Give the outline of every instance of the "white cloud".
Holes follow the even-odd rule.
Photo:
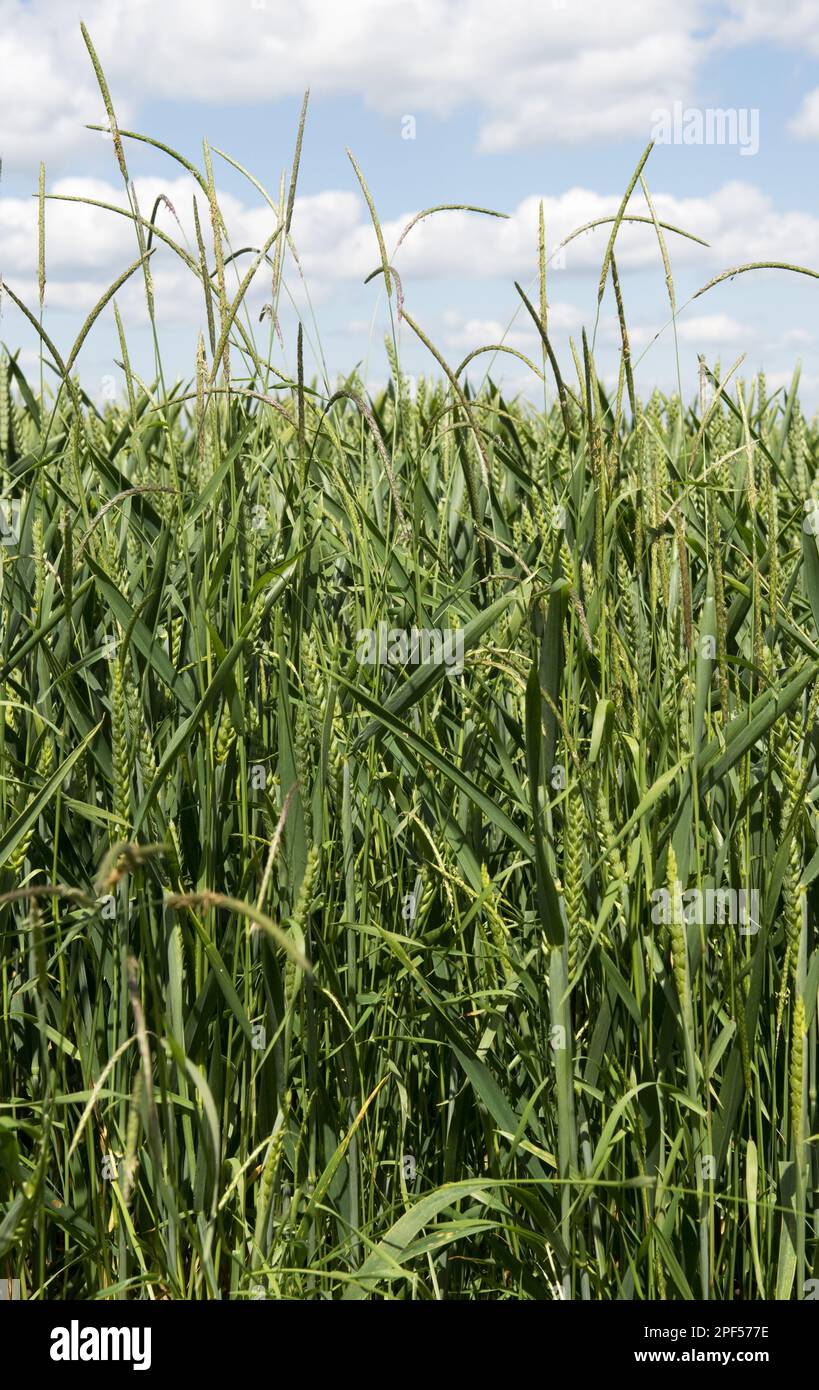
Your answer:
[[[799,379],[799,393],[800,399],[807,397],[815,402],[819,390],[819,373],[813,372],[802,372]],[[793,378],[793,368],[783,370],[774,370],[766,372],[767,388],[769,393],[782,388],[790,388]]]
[[[767,43],[819,56],[819,7],[814,0],[794,0],[784,9],[765,0],[688,0],[621,0],[615,7],[596,0],[568,0],[564,9],[542,0],[516,0],[499,14],[496,0],[406,0],[300,0],[295,6],[276,0],[110,0],[85,0],[82,11],[108,78],[121,126],[150,124],[144,114],[152,102],[271,103],[311,88],[315,96],[352,97],[396,121],[408,113],[417,117],[419,140],[432,137],[426,119],[474,109],[477,147],[485,151],[649,136],[652,111],[696,99],[699,78],[707,58],[744,45]],[[77,150],[94,150],[84,124],[104,119],[103,107],[74,6],[62,0],[0,0],[0,152],[7,166],[34,170],[40,158],[60,169]],[[819,137],[818,93],[812,92],[790,126],[802,139]]]
[[[733,182],[704,198],[680,198],[660,191],[654,196],[658,217],[706,237],[708,249],[667,233],[680,307],[677,333],[688,358],[698,351],[769,348],[772,368],[784,365],[808,342],[808,337],[765,332],[758,312],[783,285],[810,290],[813,286],[773,270],[725,284],[701,302],[685,303],[691,290],[725,268],[755,260],[793,261],[819,267],[819,216],[779,209],[753,185]],[[536,300],[538,196],[532,194],[513,208],[507,221],[452,211],[418,222],[395,253],[395,245],[415,210],[382,223],[388,252],[400,270],[408,310],[420,318],[453,362],[479,346],[501,342],[539,360],[539,338],[511,284],[517,278]],[[379,263],[379,251],[365,202],[359,191],[329,190],[296,199],[292,231],[313,305],[330,304],[319,316],[323,332],[347,329],[347,338],[370,330],[365,314],[374,313],[378,339],[384,326],[383,281],[362,282]],[[136,254],[135,233],[127,218],[83,203],[49,201],[46,206],[46,328],[65,352],[85,314]],[[664,309],[663,273],[653,226],[622,224],[616,254],[623,281],[631,344],[637,357],[660,332],[659,355],[674,342]],[[561,357],[567,335],[593,323],[596,279],[611,223],[568,244],[565,269],[548,273],[550,329]],[[33,198],[0,198],[1,271],[17,294],[34,310],[37,300],[37,203]],[[196,276],[160,242],[151,261],[157,317],[163,332],[176,327],[190,346],[203,323],[203,290]],[[543,201],[549,248],[580,224],[615,213],[620,196],[574,187]],[[192,207],[196,182],[184,176],[168,180],[137,179],[138,204],[148,217],[160,192],[171,201],[183,229],[163,204],[157,214],[159,225],[194,250]],[[275,215],[266,206],[225,193],[219,196],[233,247],[259,246],[275,227]],[[147,317],[142,276],[137,271],[116,295],[127,333],[145,329]],[[124,191],[101,179],[58,179],[53,190],[125,207]],[[250,326],[265,340],[266,329],[258,329],[258,313],[270,294],[270,268],[261,265],[247,299]],[[604,355],[619,352],[619,329],[610,297],[598,324],[598,344]],[[11,303],[3,303],[5,341],[30,343],[31,335]],[[306,313],[306,294],[297,269],[288,258],[287,285],[298,312]],[[228,292],[232,295],[251,258],[245,256],[228,270]],[[285,346],[294,340],[289,296],[281,304]],[[443,282],[451,306],[462,288],[468,309],[438,307]],[[424,355],[408,330],[403,336],[408,352]],[[208,211],[200,200],[206,243],[210,245]],[[101,321],[112,338],[112,308],[106,308]],[[640,198],[634,197],[633,211],[646,211]],[[647,272],[654,278],[632,279],[630,273]]]
[[[102,280],[76,279],[78,280],[58,280],[47,282],[44,302],[46,310],[51,310],[75,312],[84,317],[102,296],[107,286]],[[38,291],[36,279],[29,279],[14,283],[13,287],[18,296],[30,308],[34,308],[37,302]]]
[[[517,0],[500,14],[494,0],[358,0],[351,6],[332,0],[302,0],[295,6],[272,0],[258,7],[242,0],[87,0],[82,11],[109,82],[120,124],[125,126],[136,108],[151,101],[271,102],[311,87],[315,95],[358,96],[370,107],[398,119],[404,113],[446,115],[472,104],[479,110],[479,145],[487,150],[630,135],[647,138],[652,108],[689,95],[708,44],[701,31],[710,11],[705,0],[621,0],[617,6],[600,5],[599,0],[573,0],[562,10],[540,0]],[[102,107],[74,8],[60,0],[4,0],[0,63],[0,120],[7,162],[29,164],[43,156],[53,164],[83,139],[82,122],[99,121]]]
[[[554,59],[526,68],[517,83],[488,103],[489,111],[480,132],[480,147],[490,152],[550,142],[575,143],[627,135],[647,140],[650,135],[653,111],[691,91],[699,55],[696,42],[679,26],[669,22],[662,32],[628,32],[629,26],[612,33],[605,24],[596,41],[587,34],[586,45],[569,54],[556,53]],[[601,19],[620,12],[599,7]]]
[[[819,87],[807,94],[803,101],[801,109],[788,126],[790,133],[800,139],[819,139]]]
[[[808,50],[819,55],[819,12],[814,0],[790,0],[786,6],[770,4],[770,0],[727,0],[727,18],[718,26],[716,38],[719,43],[732,46],[744,43],[761,43],[767,41]]]
[[[814,0],[790,0],[787,5],[771,4],[769,0],[727,0],[727,17],[718,24],[711,41],[713,48],[735,48],[743,44],[770,45],[794,49],[803,55],[819,56],[819,8]],[[798,139],[819,139],[819,89],[806,94],[800,110],[788,125],[788,131]]]
[[[708,248],[666,232],[673,269],[692,267],[704,279],[729,266],[767,258],[819,266],[819,217],[800,211],[779,211],[770,198],[748,183],[726,183],[707,198],[678,197],[660,192],[653,197],[659,219],[704,237]],[[416,224],[396,252],[396,245],[413,214],[412,208],[382,224],[387,249],[410,295],[413,281],[446,278],[465,280],[519,279],[530,286],[537,268],[538,195],[524,198],[504,220],[461,212],[446,212]],[[360,282],[379,265],[378,245],[363,197],[356,191],[330,190],[296,199],[292,233],[311,296],[340,281]],[[92,282],[101,290],[137,256],[135,233],[128,218],[84,202],[46,201],[46,263],[49,286],[64,279]],[[187,176],[175,179],[139,178],[135,184],[142,216],[149,217],[160,194],[170,200],[176,216],[160,203],[156,223],[191,254],[196,254],[191,202],[197,193],[206,239],[210,243],[207,209],[195,181]],[[0,200],[0,242],[3,252],[2,272],[16,289],[15,279],[37,275],[37,199],[8,197]],[[543,201],[549,252],[574,229],[596,219],[615,215],[621,196],[573,188]],[[548,291],[556,326],[574,276],[598,272],[611,221],[571,241],[565,249],[565,268],[547,270]],[[276,227],[275,216],[265,205],[244,202],[229,192],[219,196],[233,248],[259,247]],[[653,225],[623,223],[618,236],[617,262],[622,271],[660,267],[659,253]],[[48,190],[127,208],[123,191],[103,180],[64,178]],[[155,276],[175,274],[197,286],[189,269],[159,241],[151,265]],[[247,254],[228,268],[228,289],[232,292],[251,261]],[[269,267],[263,263],[254,282],[254,295],[263,296],[269,284]],[[640,196],[635,196],[628,211],[646,217],[647,208]],[[293,287],[300,281],[291,264]]]
[[[703,351],[724,346],[734,347],[737,351],[746,349],[754,334],[754,329],[725,314],[714,314],[698,315],[684,309],[677,319],[677,336],[680,343]],[[664,342],[673,343],[673,329],[670,321],[652,325],[636,324],[628,328],[630,344],[634,350],[650,345],[661,334]],[[614,337],[613,331],[607,336]]]
[[[457,311],[449,311],[448,320],[449,330],[444,339],[448,347],[466,352],[482,346],[501,344],[530,354],[540,349],[541,339],[535,328],[522,320],[516,321],[513,326],[498,319],[463,318]],[[577,330],[583,322],[583,315],[575,305],[567,303],[556,303],[548,305],[548,316],[550,331],[556,330],[570,332]]]
[[[815,341],[815,335],[809,331],[803,328],[796,327],[785,330],[781,336],[783,344],[787,346],[804,347],[809,345]]]
[[[677,331],[681,342],[703,348],[718,346],[726,343],[744,346],[752,330],[747,326],[725,314],[683,316],[678,323]]]
[[[104,120],[104,106],[89,62],[83,64],[74,44],[72,53],[62,53],[68,23],[81,41],[78,23],[68,7],[46,13],[42,5],[25,5],[7,0],[0,7],[0,129],[2,133],[2,155],[6,163],[36,165],[41,158],[55,161],[76,147],[83,137],[82,123]]]
[[[703,284],[715,271],[756,260],[792,261],[819,268],[819,217],[799,211],[779,211],[771,198],[749,183],[731,182],[707,197],[680,197],[660,192],[652,196],[659,219],[707,240],[708,248],[667,231],[665,235],[673,270],[688,266],[702,269]],[[475,278],[528,277],[535,275],[539,197],[523,199],[504,222],[463,213],[442,214],[416,226],[398,251],[395,264],[409,281],[413,275]],[[563,238],[585,223],[616,214],[621,197],[576,187],[556,197],[543,197],[548,247],[555,248]],[[610,222],[571,241],[565,249],[565,269],[547,272],[551,295],[575,273],[598,272],[610,228]],[[661,264],[654,226],[624,222],[618,234],[617,259],[620,270],[652,268]],[[389,251],[402,224],[402,218],[383,225]],[[628,212],[645,217],[648,209],[638,194],[629,205]],[[378,262],[373,235],[365,240],[369,269]]]

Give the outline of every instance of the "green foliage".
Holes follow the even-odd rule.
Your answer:
[[[695,408],[655,393],[647,405],[607,396],[587,341],[576,391],[557,374],[555,400],[507,399],[488,377],[476,393],[451,369],[410,391],[393,341],[393,380],[371,400],[353,379],[338,390],[284,377],[267,365],[278,323],[273,303],[268,344],[257,344],[243,305],[247,274],[232,302],[225,286],[230,255],[208,156],[197,178],[208,199],[218,275],[177,248],[204,291],[211,327],[189,388],[133,377],[120,318],[125,403],[97,411],[69,373],[99,306],[64,362],[43,340],[60,385],[55,395],[27,383],[15,355],[0,358],[0,492],[20,505],[18,535],[0,550],[0,1277],[20,1278],[26,1297],[550,1298],[800,1297],[819,1268],[812,1192],[816,1182],[817,776],[819,557],[805,501],[816,473],[817,435],[795,397],[732,379]],[[758,894],[757,921],[706,921],[689,911],[693,890]],[[150,241],[161,232],[131,208],[151,312]],[[613,251],[628,199],[612,228],[599,289],[620,288]],[[382,292],[404,295],[379,233]],[[127,142],[104,90],[122,172]]]

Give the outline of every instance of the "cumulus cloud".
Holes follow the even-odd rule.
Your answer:
[[[763,0],[688,0],[622,0],[614,7],[595,0],[568,0],[564,6],[544,0],[515,0],[498,23],[497,0],[361,0],[342,6],[335,0],[255,0],[85,0],[83,14],[107,73],[121,126],[144,125],[152,101],[192,103],[268,103],[299,94],[309,85],[316,97],[350,97],[397,121],[405,114],[432,121],[464,109],[475,113],[476,148],[494,153],[523,147],[648,138],[655,111],[695,101],[704,63],[717,52],[761,42],[819,55],[819,9],[814,0],[795,0],[783,9]],[[42,157],[51,169],[64,169],[77,150],[94,151],[83,125],[105,117],[75,8],[61,0],[0,0],[0,154],[7,168],[34,170]],[[807,94],[788,128],[798,138],[819,139],[819,89]]]
[[[680,343],[704,351],[729,346],[738,350],[747,346],[755,331],[752,327],[726,314],[693,315],[683,312],[677,323],[677,336]],[[673,335],[670,324],[650,326],[638,325],[629,328],[629,338],[633,348],[646,346],[664,332],[670,341]]]
[[[681,197],[659,192],[653,197],[658,217],[669,224],[693,232],[709,243],[707,248],[674,233],[666,233],[673,269],[690,268],[705,280],[730,265],[769,259],[819,264],[819,218],[808,213],[778,209],[770,198],[752,185],[736,182],[724,185],[707,198]],[[386,246],[409,295],[414,282],[446,278],[460,281],[531,280],[537,269],[538,194],[523,198],[504,220],[460,212],[441,213],[416,224],[405,239],[400,239],[415,209],[382,223]],[[135,233],[128,217],[91,205],[100,202],[128,211],[123,191],[105,180],[65,178],[53,183],[46,206],[47,295],[56,308],[62,281],[69,280],[102,290],[136,255]],[[353,190],[329,190],[296,199],[291,232],[311,297],[322,297],[333,284],[362,282],[381,260],[364,198]],[[554,260],[547,277],[555,325],[572,330],[578,324],[559,321],[575,277],[597,274],[619,196],[576,187],[543,200],[548,253]],[[198,185],[187,175],[166,180],[153,177],[135,181],[141,215],[148,217],[161,194],[171,205],[159,203],[157,224],[189,254],[196,255],[192,208],[196,194],[207,233],[207,211]],[[9,197],[0,200],[0,239],[3,274],[16,290],[16,279],[33,280],[37,263],[37,200]],[[259,248],[276,228],[276,214],[259,202],[244,202],[231,192],[219,196],[233,249]],[[660,266],[655,230],[648,221],[622,225],[618,239],[618,264],[623,272]],[[154,277],[165,276],[168,287],[185,282],[201,297],[195,275],[159,241],[152,263]],[[261,264],[254,283],[252,301],[261,304],[270,282],[269,265]],[[609,222],[574,239],[558,254],[559,243],[578,227],[601,218]],[[235,287],[252,259],[248,252],[229,269],[229,288]],[[725,323],[710,315],[699,322],[703,332],[717,333]],[[289,263],[293,292],[301,295],[299,268]],[[636,195],[628,211],[646,218],[647,207]]]
[[[382,223],[388,254],[401,274],[408,309],[421,305],[421,318],[453,363],[477,347],[501,342],[539,361],[540,340],[511,285],[514,278],[536,290],[539,195],[522,199],[504,220],[457,212],[442,213],[417,223],[395,251],[415,208]],[[731,183],[702,200],[657,192],[654,201],[659,218],[698,233],[710,243],[707,248],[668,233],[668,243],[679,292],[678,341],[695,367],[696,352],[736,353],[764,344],[784,362],[808,342],[804,336],[772,339],[761,331],[757,310],[767,281],[796,280],[773,271],[725,285],[706,300],[684,303],[691,290],[728,266],[767,258],[819,265],[819,217],[781,209],[751,184]],[[305,315],[307,300],[322,306],[322,332],[347,324],[346,337],[369,331],[369,320],[350,316],[374,312],[383,330],[383,281],[364,286],[364,279],[379,263],[379,249],[361,191],[328,190],[296,199],[292,230],[300,261],[288,258],[281,319],[285,343],[292,341],[292,311]],[[129,218],[80,202],[46,202],[46,325],[66,349],[87,311],[138,252]],[[652,224],[622,225],[616,254],[624,283],[632,348],[637,356],[651,350],[652,371],[658,370],[654,341],[661,356],[673,343],[667,315],[663,316],[663,272]],[[577,339],[581,325],[593,326],[596,279],[611,223],[568,243],[564,268],[547,273],[550,331],[561,355],[569,333]],[[151,263],[157,317],[163,330],[178,328],[189,348],[204,322],[202,285],[180,258],[159,241]],[[0,198],[0,241],[3,277],[32,309],[37,303],[37,201],[31,198]],[[209,245],[209,220],[197,183],[186,175],[173,179],[138,178],[135,189],[145,217],[162,193],[174,207],[160,202],[156,221],[191,254],[195,249],[192,204],[196,193]],[[620,196],[575,187],[543,201],[549,251],[574,228],[617,211]],[[263,203],[224,192],[220,198],[232,248],[259,247],[275,227],[275,213]],[[67,178],[55,181],[50,191],[126,208],[124,190],[104,180]],[[147,325],[144,285],[138,271],[116,295],[128,333]],[[604,371],[611,354],[619,354],[620,329],[608,301],[597,327]],[[251,327],[270,296],[270,266],[262,264],[246,298]],[[458,285],[478,310],[431,307],[423,289],[444,284],[449,295]],[[27,343],[31,337],[12,304],[6,301],[4,339]],[[228,293],[233,294],[251,259],[248,253],[228,269]],[[635,195],[633,211],[645,214],[645,204]],[[496,370],[509,377],[511,358]],[[111,328],[110,307],[100,322]]]
[[[65,62],[61,50],[69,17],[80,43],[79,25],[67,8],[46,14],[42,5],[26,5],[6,0],[0,6],[0,129],[3,138],[0,153],[7,165],[35,165],[41,158],[56,161],[77,148],[83,134],[83,123],[104,120],[104,109],[91,66],[83,63],[75,41]],[[124,116],[130,111],[130,102],[124,102]]]
[[[805,49],[814,54],[819,54],[819,12],[813,0],[793,0],[786,6],[771,5],[770,0],[729,0],[725,7],[726,13],[717,26],[713,41],[724,46],[768,42]]]
[[[687,316],[681,319],[677,329],[680,340],[686,343],[705,348],[728,344],[743,343],[753,331],[748,326],[725,314]]]
[[[517,0],[500,15],[494,0],[358,0],[351,6],[333,0],[301,0],[297,6],[271,0],[256,5],[223,0],[119,0],[86,0],[83,14],[108,77],[121,126],[136,108],[151,101],[268,102],[311,88],[316,95],[360,96],[369,107],[395,117],[408,113],[443,116],[470,105],[478,110],[480,148],[497,151],[523,145],[648,135],[652,108],[689,96],[708,46],[702,31],[711,11],[705,0],[621,0],[617,6],[600,5],[599,0],[573,0],[564,7],[539,0]],[[4,0],[2,7],[0,118],[6,161],[26,164],[46,154],[53,164],[82,139],[82,122],[100,120],[101,104],[74,8],[60,0]]]
[[[789,124],[788,128],[791,134],[800,139],[819,139],[819,87],[807,94],[798,113]]]
[[[501,343],[529,354],[540,349],[541,339],[534,327],[522,322],[511,323],[491,318],[464,318],[456,311],[450,310],[446,316],[447,328],[444,340],[448,348],[469,351],[477,347]],[[550,329],[570,332],[578,330],[584,320],[581,312],[574,304],[557,302],[548,306]]]

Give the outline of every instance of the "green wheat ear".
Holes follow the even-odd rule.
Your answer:
[[[319,851],[315,845],[311,845],[308,853],[304,872],[292,914],[290,931],[297,943],[303,941],[313,900],[316,878],[318,873],[320,858]],[[286,967],[285,978],[285,1001],[288,1009],[293,1000],[296,988],[302,974],[293,958],[289,956]]]
[[[585,915],[586,909],[582,867],[583,836],[587,826],[579,787],[575,784],[569,787],[564,833],[563,874],[564,897],[569,928],[568,941],[568,970],[570,982],[574,980],[580,951],[583,947],[588,926]]]

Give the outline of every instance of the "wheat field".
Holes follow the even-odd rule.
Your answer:
[[[48,196],[40,176],[40,306],[3,285],[5,339],[24,315],[42,343],[41,377],[26,376],[13,344],[0,355],[0,981],[0,1274],[30,1299],[806,1299],[819,1289],[817,1230],[817,720],[819,716],[819,437],[800,407],[799,381],[769,394],[763,374],[702,360],[698,398],[636,393],[615,244],[635,215],[652,225],[676,316],[670,252],[682,231],[657,221],[640,162],[616,218],[606,220],[598,302],[613,295],[623,338],[618,385],[605,385],[595,366],[594,323],[559,364],[550,337],[545,243],[533,248],[535,287],[514,295],[542,342],[527,396],[496,386],[507,348],[449,364],[427,336],[387,251],[362,170],[351,165],[373,213],[374,285],[391,312],[388,386],[370,395],[356,373],[335,387],[305,376],[300,329],[292,376],[273,366],[305,110],[287,184],[269,197],[271,238],[260,248],[233,248],[221,215],[209,148],[199,167],[166,150],[197,182],[197,246],[187,247],[162,209],[138,209],[126,159],[135,133],[123,133],[88,35],[134,231],[135,259],[61,351],[43,326]],[[151,258],[160,241],[187,267],[201,294],[203,328],[188,382],[167,381],[158,331],[153,376],[134,372],[116,296],[129,277],[143,280],[150,323],[156,323]],[[99,406],[83,388],[82,347],[99,318],[116,318],[122,399]],[[431,371],[410,384],[400,364],[408,340],[427,351]],[[270,285],[261,321],[245,304],[257,273]]]

